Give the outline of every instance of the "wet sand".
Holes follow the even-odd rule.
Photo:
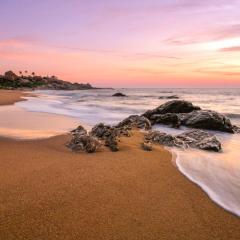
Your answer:
[[[0,137],[0,238],[5,240],[12,239],[65,239],[145,239],[203,240],[210,239],[240,239],[240,219],[224,210],[211,201],[203,191],[179,172],[171,161],[172,157],[170,153],[160,146],[155,146],[153,152],[144,152],[139,146],[143,138],[142,133],[136,131],[133,137],[121,139],[119,152],[113,153],[105,149],[93,154],[73,153],[66,148],[65,144],[69,138],[69,134],[40,140],[14,140]]]

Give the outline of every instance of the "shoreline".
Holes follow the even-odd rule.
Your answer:
[[[229,213],[217,205],[195,184],[189,180],[174,166],[171,152],[160,146],[154,146],[153,152],[145,152],[139,147],[143,137],[141,132],[135,132],[132,138],[121,138],[119,153],[113,153],[106,149],[93,154],[73,153],[66,148],[65,143],[70,139],[68,134],[43,139],[27,140],[17,140],[0,137],[1,168],[0,181],[0,212],[0,238],[7,239],[19,237],[23,239],[34,239],[40,237],[44,239],[156,239],[163,237],[169,239],[204,239],[236,239],[240,238],[239,218]]]
[[[0,106],[12,105],[17,102],[21,101],[25,101],[25,99],[23,97],[27,96],[29,94],[24,93],[24,91],[16,90],[6,90],[0,89]]]

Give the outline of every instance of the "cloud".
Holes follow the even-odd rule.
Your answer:
[[[193,31],[190,37],[182,36],[175,36],[167,38],[162,41],[163,43],[164,44],[176,46],[181,46],[193,44],[203,43],[207,42],[224,40],[226,39],[238,37],[240,36],[240,24],[224,24],[224,25],[213,27],[210,29],[203,31],[199,31],[195,32]]]
[[[220,49],[220,51],[225,52],[240,52],[240,46],[236,46],[232,47],[224,48]]]

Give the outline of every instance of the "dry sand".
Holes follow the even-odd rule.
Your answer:
[[[16,90],[12,91],[14,90],[0,90],[0,106],[3,105],[10,105],[15,103],[16,102],[25,100],[22,97],[26,95],[21,91]]]
[[[136,132],[132,138],[121,138],[120,152],[114,153],[104,149],[96,154],[72,153],[64,145],[70,136],[64,135],[42,140],[20,141],[0,138],[0,239],[7,240],[62,239],[66,240],[75,239],[109,239],[160,240],[165,239],[188,240],[219,240],[240,239],[240,219],[222,209],[212,202],[202,190],[182,175],[176,168],[171,160],[171,153],[156,145],[153,152],[144,152],[139,146],[142,140],[141,132]]]

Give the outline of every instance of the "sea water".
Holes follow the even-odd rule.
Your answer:
[[[101,90],[67,91],[36,91],[37,97],[28,97],[28,101],[18,102],[16,106],[28,111],[50,113],[67,116],[76,119],[81,124],[90,129],[95,124],[101,122],[108,124],[114,124],[118,122],[132,114],[141,114],[145,111],[156,107],[170,100],[166,99],[159,99],[159,97],[174,95],[178,95],[180,99],[188,100],[204,109],[214,110],[224,114],[230,118],[233,123],[240,126],[240,89],[117,89],[127,95],[127,97],[111,97],[117,90],[109,89]],[[215,153],[191,149],[185,150],[173,149],[169,149],[177,154],[176,163],[179,170],[192,181],[199,185],[209,196],[213,200],[228,211],[240,216],[240,135],[214,132],[222,143],[223,153]],[[187,129],[174,130],[165,126],[154,126],[156,128],[169,133],[178,133]]]

